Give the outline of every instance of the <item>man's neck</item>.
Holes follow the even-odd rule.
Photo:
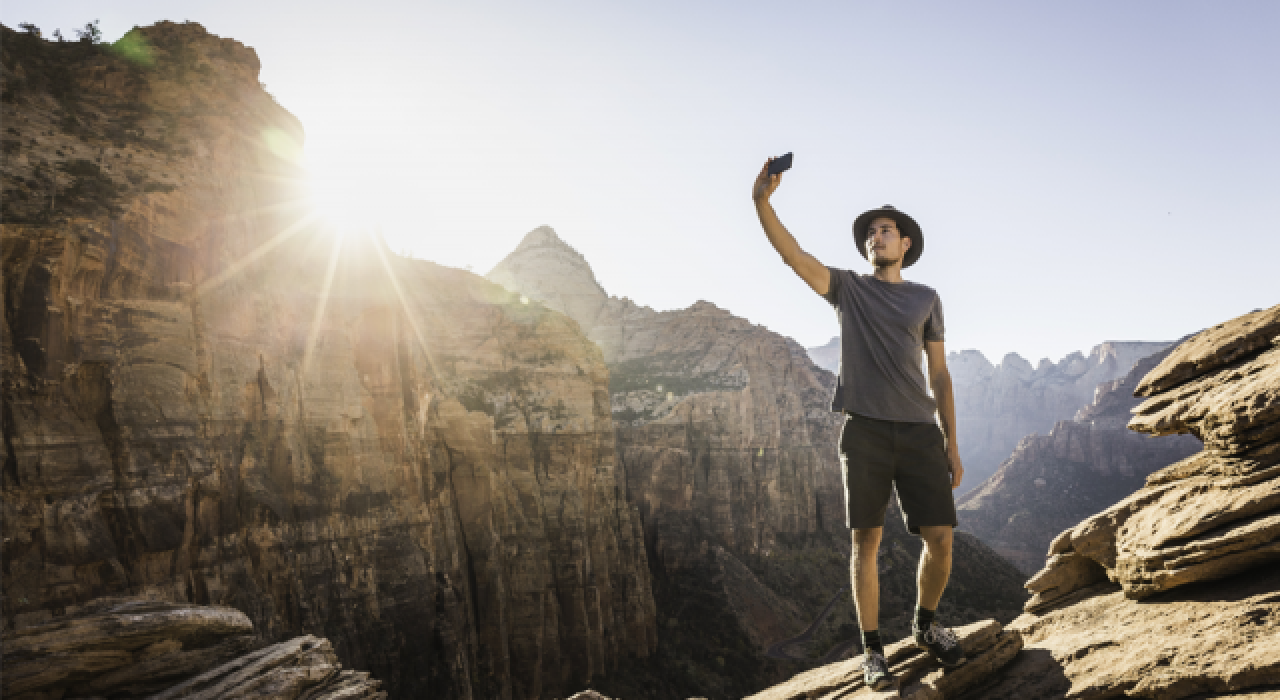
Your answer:
[[[892,284],[899,284],[903,282],[901,274],[901,260],[891,265],[880,267],[876,267],[873,274],[879,280]]]

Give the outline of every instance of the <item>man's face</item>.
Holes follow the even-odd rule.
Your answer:
[[[865,241],[867,258],[877,268],[890,266],[903,259],[911,244],[911,239],[901,236],[896,223],[893,219],[886,217],[880,217],[873,220],[869,228]]]

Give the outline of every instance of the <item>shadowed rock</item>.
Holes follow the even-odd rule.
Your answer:
[[[184,605],[145,600],[101,599],[48,623],[6,631],[3,638],[4,694],[17,700],[71,696],[148,697],[158,700],[182,698],[214,700],[218,698],[385,698],[379,682],[360,672],[343,671],[329,642],[309,635],[267,646],[252,635],[253,627],[244,613],[225,607]]]

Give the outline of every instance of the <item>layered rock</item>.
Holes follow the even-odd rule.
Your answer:
[[[1098,385],[1121,378],[1131,371],[1137,361],[1168,347],[1168,343],[1108,341],[1094,347],[1087,357],[1076,351],[1055,364],[1043,358],[1037,367],[1015,353],[1010,353],[995,367],[976,349],[949,353],[947,362],[953,380],[960,450],[967,471],[961,493],[982,485],[1013,452],[1025,436],[1048,433],[1059,421],[1068,420],[1091,403]]]
[[[1140,402],[1131,395],[1143,377],[1172,351],[1172,347],[1143,359],[1123,378],[1099,385],[1095,400],[1069,421],[1060,421],[1048,435],[1027,435],[992,477],[956,501],[961,528],[973,533],[1029,576],[1043,567],[1048,546],[1057,533],[1110,506],[1142,487],[1149,474],[1201,450],[1201,442],[1188,434],[1151,439],[1126,429],[1131,410]]]
[[[1019,635],[1003,631],[1001,625],[993,620],[985,620],[954,630],[969,660],[957,669],[946,671],[934,662],[910,640],[903,640],[886,646],[885,655],[891,670],[898,680],[898,689],[878,692],[866,687],[862,676],[861,657],[831,664],[795,676],[787,681],[751,696],[751,700],[797,700],[895,696],[920,700],[930,700],[955,697],[984,682],[992,672],[1008,663],[1022,649],[1022,640]]]
[[[645,656],[655,647],[655,612],[638,511],[625,500],[626,480],[617,462],[605,363],[572,321],[469,273],[396,257],[365,235],[338,236],[311,222],[296,183],[301,127],[259,86],[254,51],[189,24],[163,23],[137,31],[117,53],[88,43],[53,44],[3,29],[4,121],[20,145],[4,160],[3,291],[3,623],[11,631],[98,596],[128,594],[242,610],[264,638],[276,641],[307,634],[327,637],[344,665],[372,670],[396,697],[535,697],[568,693],[631,655]],[[32,196],[53,179],[58,197]]]
[[[1027,586],[1036,594],[1028,609],[1040,609],[1083,585],[1106,578],[1121,584],[1127,596],[1138,599],[1190,582],[1222,577],[1280,557],[1275,540],[1280,530],[1280,342],[1280,307],[1272,307],[1206,330],[1180,345],[1143,379],[1134,392],[1148,399],[1133,410],[1130,429],[1154,435],[1193,434],[1204,442],[1205,450],[1152,474],[1144,488],[1099,514],[1062,533],[1049,547],[1050,562]]]
[[[1009,626],[1024,638],[1023,655],[991,678],[974,698],[1075,697],[1213,697],[1254,689],[1280,688],[1280,553],[1275,544],[1280,492],[1280,310],[1279,306],[1247,315],[1202,332],[1177,347],[1137,384],[1136,394],[1148,399],[1134,409],[1130,428],[1155,435],[1190,433],[1204,441],[1204,451],[1150,475],[1146,486],[1118,504],[1068,530],[1051,544],[1049,564],[1026,584],[1035,594],[1025,614]]]
[[[53,697],[171,698],[216,699],[225,697],[322,700],[386,698],[379,682],[365,672],[343,670],[329,640],[308,635],[269,645],[253,634],[253,626],[245,614],[232,608],[175,604],[141,599],[98,599],[65,610],[38,623],[3,633],[4,695],[17,700],[34,700]]]
[[[1079,591],[1062,606],[1040,615],[1026,614],[1007,626],[1023,640],[1023,652],[1005,667],[989,675],[965,700],[1002,700],[1121,697],[1155,698],[1276,697],[1280,682],[1280,570],[1274,563],[1224,580],[1198,583],[1140,601],[1131,599],[1113,584],[1099,583]],[[1250,689],[1261,691],[1258,695],[1246,695]]]
[[[627,476],[629,497],[640,509],[660,613],[663,673],[676,676],[689,660],[672,656],[671,648],[684,649],[699,669],[685,685],[673,684],[671,694],[743,695],[789,668],[761,660],[769,645],[800,633],[848,582],[848,531],[845,527],[843,485],[837,449],[841,418],[828,410],[835,377],[815,365],[800,345],[703,300],[684,310],[658,312],[625,299],[607,296],[581,256],[544,227],[534,231],[488,275],[515,292],[569,314],[600,347],[608,366],[619,457]],[[961,538],[957,547],[969,561],[989,561],[997,570],[959,569],[953,579],[958,595],[946,604],[964,623],[998,615],[1008,620],[1022,599],[1019,574],[972,538]],[[913,602],[915,558],[920,546],[891,515],[883,545],[886,567],[884,627],[902,634]],[[816,658],[846,644],[855,632],[852,605],[846,592],[810,646]],[[643,684],[612,687],[627,696]],[[703,649],[718,650],[710,660]]]

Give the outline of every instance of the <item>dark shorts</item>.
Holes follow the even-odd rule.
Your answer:
[[[882,527],[891,492],[895,486],[901,511],[908,530],[917,536],[922,526],[956,526],[957,520],[948,462],[942,433],[936,424],[887,421],[847,413],[840,440],[840,451],[845,485],[847,526],[854,529]]]

